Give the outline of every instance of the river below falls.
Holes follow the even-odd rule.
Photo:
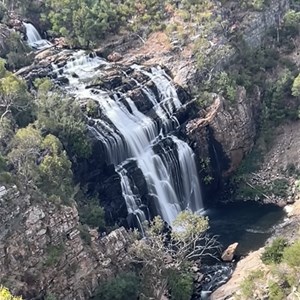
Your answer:
[[[279,224],[284,220],[285,214],[284,210],[277,206],[270,204],[263,205],[253,201],[243,202],[242,201],[224,204],[219,204],[206,210],[206,214],[209,218],[210,228],[210,234],[218,236],[218,241],[221,243],[223,251],[231,244],[235,242],[239,243],[233,263],[220,262],[219,260],[204,260],[200,270],[201,274],[203,274],[203,278],[196,292],[193,296],[192,300],[206,300],[210,299],[210,294],[219,287],[228,281],[235,267],[235,262],[244,256],[246,256],[250,251],[254,251],[264,246],[267,240],[274,232]]]
[[[243,256],[250,252],[258,249],[264,245],[266,241],[274,232],[276,227],[285,217],[285,213],[283,209],[275,205],[269,204],[260,204],[254,201],[240,202],[222,204],[208,209],[207,212],[210,222],[210,232],[219,236],[218,240],[222,245],[224,250],[229,245],[235,242],[239,243],[236,254],[237,258]]]

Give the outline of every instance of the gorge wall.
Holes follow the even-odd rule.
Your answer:
[[[70,206],[58,206],[38,195],[31,196],[21,193],[15,187],[1,193],[0,200],[1,216],[0,227],[1,231],[0,242],[0,273],[1,283],[10,288],[15,295],[23,295],[24,299],[43,299],[47,296],[54,296],[58,299],[83,300],[88,299],[100,284],[122,269],[122,262],[127,254],[125,250],[131,239],[129,233],[122,227],[103,237],[99,237],[97,230],[91,230],[86,234],[91,236],[90,242],[82,239],[78,213],[75,203]]]

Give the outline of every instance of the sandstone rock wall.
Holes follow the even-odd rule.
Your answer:
[[[223,175],[229,174],[237,168],[246,153],[248,153],[252,148],[256,133],[257,121],[260,109],[260,93],[257,87],[254,97],[248,97],[244,88],[240,87],[239,86],[235,103],[228,103],[227,99],[218,98],[219,105],[214,104],[213,111],[209,110],[205,117],[202,116],[195,120],[190,121],[187,125],[187,133],[189,137],[194,143],[196,150],[203,158],[211,155],[208,147],[203,147],[204,141],[208,141],[208,134],[212,133],[215,140],[220,144],[225,155],[229,159],[230,164],[222,169]]]
[[[130,240],[130,236],[124,228],[119,228],[108,235],[100,238],[95,230],[90,230],[91,240],[89,245],[82,240],[79,229],[79,221],[78,212],[75,205],[69,206],[57,206],[41,198],[33,200],[33,197],[21,195],[15,188],[11,188],[0,200],[0,282],[10,288],[14,293],[23,295],[24,299],[40,299],[47,295],[54,295],[56,299],[77,300],[88,299],[99,285],[108,277],[113,275],[118,269],[122,269],[122,261],[126,255],[125,249]]]
[[[271,0],[267,7],[260,12],[255,12],[246,15],[244,20],[242,24],[243,28],[242,29],[244,38],[246,43],[251,47],[258,47],[261,43],[262,38],[264,37],[268,29],[273,26],[279,26],[286,11],[287,12],[290,6],[289,0]]]

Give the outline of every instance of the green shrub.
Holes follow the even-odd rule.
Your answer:
[[[281,262],[282,261],[283,253],[284,250],[287,245],[287,243],[285,239],[280,237],[274,240],[270,246],[266,247],[261,257],[261,261],[262,260],[264,264],[271,264],[273,263],[277,264]]]
[[[282,288],[275,282],[271,282],[268,284],[269,290],[269,300],[281,300],[286,299],[286,297],[284,293]]]
[[[193,279],[192,275],[188,273],[184,273],[172,272],[170,278],[169,276],[168,284],[170,291],[172,300],[190,300],[193,292]]]
[[[294,244],[286,248],[285,249],[283,253],[283,261],[287,263],[289,266],[294,267],[299,267],[300,265],[300,241],[296,241]]]
[[[78,228],[80,232],[80,236],[84,243],[88,245],[92,244],[91,243],[91,237],[89,232],[88,227],[87,225],[80,225]]]
[[[255,287],[255,281],[263,277],[264,273],[262,270],[254,270],[256,271],[252,271],[242,282],[240,286],[241,292],[244,298],[243,299],[253,296],[253,291]]]
[[[61,244],[57,246],[52,246],[48,247],[47,252],[47,258],[45,262],[45,265],[48,266],[52,266],[56,265],[59,261],[64,251],[64,246]]]
[[[96,201],[98,200],[91,199],[87,204],[81,205],[79,207],[79,211],[80,221],[83,223],[95,228],[103,228],[105,227],[104,210],[103,208],[98,205],[100,204]]]
[[[129,272],[128,273],[118,274],[115,278],[108,281],[101,286],[98,291],[96,295],[93,299],[96,300],[134,300],[138,298],[139,290],[139,279],[135,273]]]
[[[57,300],[57,299],[55,295],[51,293],[47,293],[46,298],[45,296],[45,300]]]

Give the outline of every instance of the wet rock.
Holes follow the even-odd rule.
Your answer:
[[[133,100],[138,110],[145,114],[147,114],[149,110],[153,107],[153,104],[147,96],[143,93],[141,89],[135,89],[128,92],[128,96]]]
[[[120,53],[116,52],[111,53],[110,55],[108,55],[107,59],[112,62],[116,62],[121,60],[123,57]]]
[[[234,243],[228,246],[228,247],[223,253],[221,257],[223,261],[227,262],[231,262],[233,260],[236,250],[238,246],[238,242]]]
[[[65,85],[69,84],[69,79],[68,78],[63,76],[64,77],[58,77],[56,80],[56,82],[60,85]]]

